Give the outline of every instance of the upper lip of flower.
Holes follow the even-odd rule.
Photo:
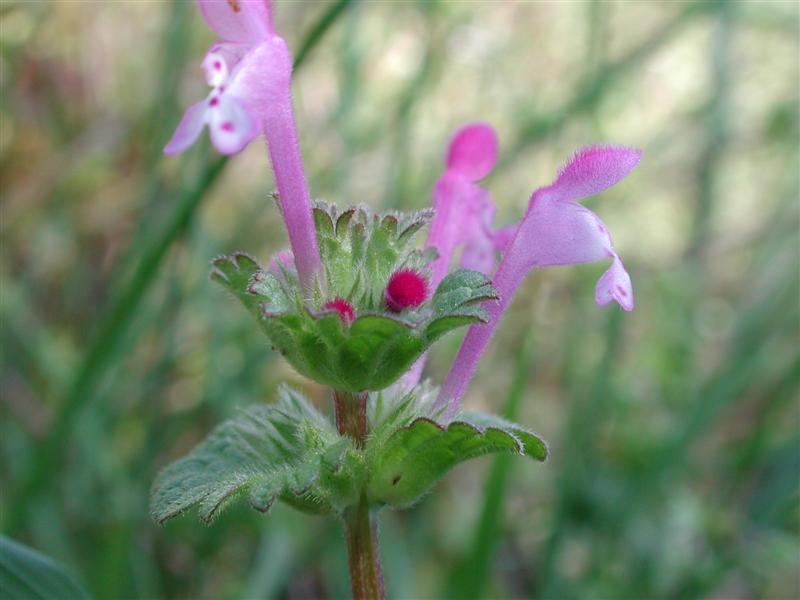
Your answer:
[[[274,32],[271,14],[271,3],[267,0],[198,0],[199,7],[205,20],[211,29],[224,41],[254,44],[264,40],[271,36]]]

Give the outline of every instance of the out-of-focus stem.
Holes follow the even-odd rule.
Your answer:
[[[377,535],[377,523],[376,516],[370,509],[366,496],[362,494],[357,504],[346,509],[343,516],[345,539],[347,547],[352,590],[354,600],[384,600],[384,590]],[[352,394],[346,392],[334,391],[336,423],[339,433],[352,438],[357,446],[363,448],[368,434],[367,413],[368,393]]]

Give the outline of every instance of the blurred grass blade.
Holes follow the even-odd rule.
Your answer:
[[[450,597],[471,600],[485,597],[491,574],[492,557],[498,541],[501,536],[502,512],[513,459],[511,456],[498,456],[493,462],[488,478],[483,505],[476,525],[470,550],[464,562],[453,570],[450,585]],[[531,374],[530,367],[533,358],[534,342],[534,332],[532,328],[527,331],[523,337],[514,372],[511,386],[503,412],[504,418],[514,421],[518,419],[519,407],[526,383]]]
[[[20,528],[31,500],[47,482],[57,463],[58,453],[78,412],[90,401],[94,388],[113,360],[140,304],[169,248],[188,226],[206,194],[222,172],[228,161],[227,157],[219,157],[203,170],[198,184],[183,194],[161,233],[150,239],[142,253],[142,257],[130,281],[109,311],[87,353],[86,357],[66,392],[48,437],[37,449],[32,466],[9,505],[9,509],[4,522],[4,529],[12,534]],[[295,70],[299,67],[351,0],[341,0],[326,11],[307,36],[295,61]]]
[[[620,310],[612,310],[608,312],[607,329],[604,337],[605,345],[601,360],[597,363],[585,394],[571,402],[564,433],[561,438],[565,442],[561,449],[563,453],[561,470],[558,477],[557,498],[554,503],[555,509],[548,539],[541,556],[537,591],[543,598],[557,598],[567,596],[558,569],[558,565],[570,519],[568,508],[573,504],[576,488],[589,479],[588,472],[591,467],[586,460],[586,456],[592,456],[596,433],[607,414],[606,399],[613,396],[611,386],[614,364],[619,352],[625,314]]]
[[[65,567],[46,556],[0,534],[0,591],[4,600],[88,600],[89,596],[76,579]]]
[[[13,533],[18,529],[30,501],[47,481],[57,463],[58,453],[79,410],[89,402],[95,386],[106,369],[112,363],[121,342],[129,328],[137,308],[171,245],[187,227],[202,200],[221,172],[227,162],[227,158],[217,158],[206,170],[197,185],[183,194],[163,230],[147,245],[131,280],[110,310],[99,328],[99,333],[90,346],[86,357],[66,392],[48,437],[38,448],[31,468],[10,508],[5,526],[7,531]]]
[[[310,53],[317,44],[342,13],[346,7],[356,0],[338,0],[329,7],[312,27],[295,55],[294,62],[294,69],[296,70],[303,64]]]
[[[517,134],[516,138],[510,142],[498,161],[494,174],[511,166],[514,162],[527,156],[523,151],[531,144],[559,130],[578,115],[595,108],[621,78],[653,56],[677,35],[685,31],[687,23],[701,14],[714,9],[717,3],[709,2],[693,2],[686,5],[679,14],[644,42],[616,61],[595,70],[578,87],[572,98],[563,104],[561,108],[553,113],[544,116],[536,115],[520,122],[516,128]]]

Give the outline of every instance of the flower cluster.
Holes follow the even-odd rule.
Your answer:
[[[448,407],[447,415],[454,415],[480,357],[524,276],[533,268],[611,260],[610,268],[598,279],[595,295],[597,304],[603,306],[614,300],[625,310],[632,310],[634,303],[630,278],[612,243],[609,232],[598,216],[577,202],[608,189],[628,175],[640,160],[640,151],[614,146],[593,146],[579,150],[560,171],[554,182],[533,192],[526,211],[519,223],[500,228],[493,227],[496,209],[490,194],[477,183],[491,172],[498,155],[498,137],[488,124],[476,123],[461,128],[452,139],[446,155],[446,168],[433,189],[433,216],[426,245],[436,251],[428,276],[416,270],[400,266],[383,285],[383,309],[392,314],[424,305],[450,270],[455,251],[461,250],[460,266],[489,275],[498,297],[485,301],[486,321],[472,325],[439,394],[437,405]],[[303,293],[300,302],[308,302],[315,289],[322,300],[316,309],[335,312],[346,327],[357,319],[351,289],[339,289],[333,298],[324,279],[343,279],[336,270],[347,270],[343,280],[350,281],[377,276],[353,262],[339,265],[329,256],[320,257],[318,245],[321,233],[315,226],[299,149],[291,104],[291,56],[283,39],[275,32],[269,3],[265,0],[198,0],[201,11],[210,28],[222,39],[211,46],[202,63],[211,92],[207,98],[189,108],[164,151],[169,154],[182,151],[195,141],[207,124],[213,144],[223,153],[237,153],[262,131],[267,139],[291,246],[269,269],[275,272],[289,264],[296,270]],[[417,384],[425,360],[422,356],[404,378],[410,388]],[[359,281],[360,286],[369,288],[369,282]]]
[[[641,159],[639,150],[601,144],[578,150],[550,184],[533,192],[520,222],[502,227],[495,226],[496,207],[488,191],[478,183],[492,171],[498,157],[499,139],[490,125],[475,122],[460,129],[449,143],[444,171],[434,186],[432,211],[378,214],[363,206],[343,208],[311,201],[298,143],[291,96],[292,59],[284,39],[275,32],[268,0],[198,0],[204,19],[221,39],[210,47],[202,63],[211,94],[188,109],[164,151],[171,155],[189,148],[207,125],[213,145],[225,155],[239,152],[262,132],[266,140],[291,249],[278,253],[265,269],[243,252],[214,260],[213,278],[233,293],[256,319],[273,346],[300,373],[331,388],[336,407],[335,426],[298,393],[283,388],[279,404],[258,407],[219,428],[187,458],[165,469],[154,487],[153,513],[159,523],[196,504],[207,520],[235,493],[246,491],[252,506],[266,512],[277,497],[304,511],[337,513],[345,520],[355,591],[360,577],[368,577],[369,597],[379,596],[380,568],[358,563],[360,553],[375,540],[350,538],[373,531],[357,519],[368,519],[374,506],[406,507],[419,499],[447,470],[459,462],[490,452],[513,452],[544,461],[548,447],[535,433],[494,416],[460,410],[460,403],[486,346],[525,275],[535,268],[610,260],[610,266],[596,283],[595,300],[600,307],[614,301],[628,312],[635,306],[631,280],[601,219],[578,202],[609,189],[628,175]],[[419,380],[427,350],[438,338],[459,327],[470,327],[439,392]],[[425,247],[414,247],[414,234],[429,224]],[[458,254],[461,268],[452,268]]]

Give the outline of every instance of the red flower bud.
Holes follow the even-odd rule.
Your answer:
[[[386,305],[392,312],[399,312],[410,307],[416,307],[422,304],[425,300],[427,296],[427,282],[425,278],[414,270],[408,269],[404,269],[396,272],[391,276],[387,285],[385,296]]]
[[[329,309],[338,312],[341,320],[345,325],[349,325],[355,318],[355,311],[352,305],[347,301],[340,297],[338,297],[333,300],[326,303],[321,307],[324,309]]]

